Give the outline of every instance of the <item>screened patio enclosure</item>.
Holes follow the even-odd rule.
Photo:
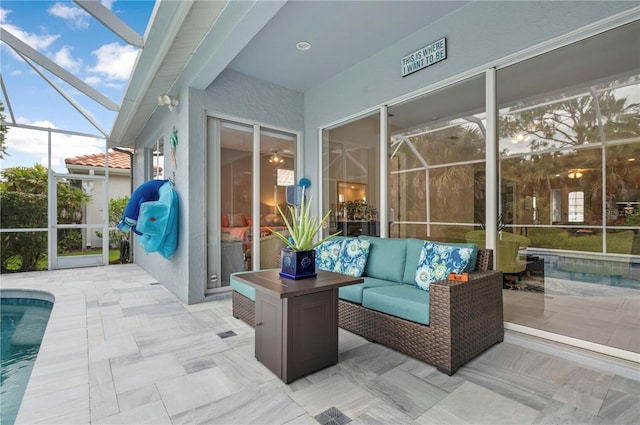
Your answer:
[[[366,188],[357,201],[375,214],[364,223],[359,222],[350,236],[367,233],[373,227],[389,237],[409,237],[456,243],[475,243],[483,248],[495,241],[495,267],[504,273],[505,327],[580,345],[598,344],[608,353],[631,359],[640,352],[638,301],[640,294],[640,234],[640,70],[636,59],[627,56],[625,47],[633,49],[631,33],[639,31],[637,22],[495,71],[496,109],[487,112],[486,88],[492,71],[466,79],[323,130],[323,200],[325,208],[341,211],[353,201],[340,196],[340,182],[354,182]],[[587,66],[595,49],[607,53],[597,66]],[[352,216],[338,216],[335,221],[355,221]],[[497,143],[490,142],[489,131],[495,131]],[[494,204],[496,209],[493,218],[486,210]],[[490,126],[488,115],[495,116],[495,125]],[[615,43],[620,49],[607,49]]]

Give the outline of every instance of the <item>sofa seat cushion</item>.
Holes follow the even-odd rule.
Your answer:
[[[339,298],[348,301],[359,304],[362,304],[363,296],[363,290],[369,288],[373,288],[393,286],[398,286],[402,284],[399,282],[394,282],[386,280],[367,277],[365,277],[363,283],[356,284],[345,286],[339,288]]]
[[[256,290],[252,287],[235,279],[234,276],[240,274],[244,273],[248,273],[248,271],[243,272],[238,272],[230,274],[230,287],[237,292],[241,294],[247,298],[255,302],[256,294]]]
[[[407,239],[389,238],[383,238],[368,236],[359,236],[359,237],[370,241],[369,253],[363,276],[370,277],[401,283],[403,279],[406,257],[407,243]]]
[[[426,325],[429,325],[430,311],[430,296],[429,292],[421,290],[409,285],[402,284],[397,286],[370,288],[364,291],[362,305],[367,308],[404,319]]]

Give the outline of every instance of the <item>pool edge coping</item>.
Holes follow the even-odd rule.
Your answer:
[[[40,283],[32,281],[28,282],[18,279],[14,281],[3,280],[2,290],[14,294],[18,292],[35,299],[40,295],[48,301],[53,297],[53,306],[40,348],[14,424],[55,423],[90,423],[90,394],[88,337],[87,332],[88,326],[85,296],[80,290],[64,287],[60,284],[48,281]],[[72,347],[71,354],[66,348],[62,350],[60,346],[60,337],[64,337],[64,347]],[[70,330],[69,323],[74,323]]]

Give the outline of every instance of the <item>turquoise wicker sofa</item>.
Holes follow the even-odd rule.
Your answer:
[[[431,284],[429,292],[415,287],[413,283],[423,241],[416,239],[361,237],[370,240],[369,252],[363,275],[364,283],[339,288],[339,327],[433,365],[449,375],[455,373],[459,367],[491,346],[502,341],[504,337],[502,293],[502,272],[492,270],[492,250],[478,249],[475,271],[471,272],[467,282],[442,280]],[[255,289],[238,281],[232,274],[230,285],[232,289],[233,315],[254,327],[254,311]]]

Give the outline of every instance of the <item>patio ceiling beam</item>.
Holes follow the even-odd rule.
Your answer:
[[[142,48],[144,47],[144,39],[135,31],[112,12],[99,2],[94,0],[89,1],[85,0],[74,0],[75,3],[113,32],[119,37],[129,44]]]
[[[31,60],[27,58],[21,53],[16,51],[17,54],[28,64],[48,83],[61,95],[81,114],[101,133],[108,139],[108,133],[103,129],[99,125],[87,111],[78,104],[63,90],[59,87],[40,70]]]
[[[15,124],[16,122],[14,114],[12,109],[7,91],[1,73],[0,76],[0,84],[2,88],[3,95],[7,105],[6,105],[8,110],[11,117],[12,123]]]
[[[47,70],[106,108],[113,111],[118,111],[119,107],[116,103],[84,82],[31,47],[14,36],[0,26],[0,39],[16,51],[32,60]]]

